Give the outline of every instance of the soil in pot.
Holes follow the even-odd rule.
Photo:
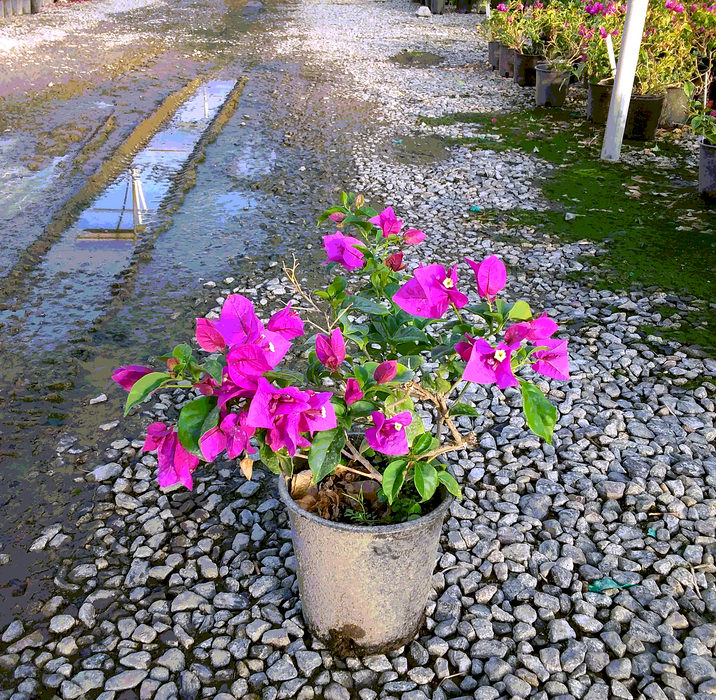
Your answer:
[[[611,98],[613,88],[613,84],[593,83],[589,82],[587,89],[587,119],[596,124],[606,124],[608,116]]]
[[[488,42],[488,54],[489,62],[493,70],[497,70],[499,66],[500,49],[501,45],[500,42]]]
[[[500,76],[508,78],[513,77],[514,71],[514,50],[510,49],[505,45],[501,43],[500,47],[499,64],[499,72]]]
[[[699,146],[700,151],[699,160],[699,192],[703,198],[711,202],[716,202],[716,145],[707,144],[702,140]]]
[[[688,107],[688,98],[683,87],[670,87],[666,89],[662,111],[660,120],[663,125],[670,125],[683,124],[687,121]]]
[[[629,107],[624,134],[625,139],[644,141],[649,141],[654,139],[661,113],[664,99],[664,95],[655,96],[651,95],[642,96],[632,95]]]
[[[442,502],[442,496],[438,492],[427,502],[419,504],[420,498],[412,482],[406,484],[401,491],[401,498],[396,499],[392,506],[378,496],[379,484],[338,466],[335,474],[324,478],[318,485],[314,485],[312,471],[306,470],[295,474],[290,481],[291,496],[303,510],[333,522],[349,524],[380,525],[404,522],[410,518],[414,519],[432,511]]]
[[[538,106],[562,107],[565,102],[569,86],[569,80],[571,73],[567,72],[558,71],[548,64],[543,63],[536,66],[536,101]]]
[[[536,65],[544,60],[543,56],[525,54],[515,51],[514,62],[514,82],[522,87],[528,86],[533,88],[536,84]]]

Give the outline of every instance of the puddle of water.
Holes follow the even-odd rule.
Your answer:
[[[234,81],[214,81],[202,87],[178,110],[166,128],[154,136],[146,147],[136,155],[127,172],[105,190],[51,249],[38,267],[30,273],[25,307],[36,310],[20,318],[10,309],[0,312],[0,321],[10,324],[15,332],[14,343],[39,344],[49,350],[66,340],[97,318],[103,311],[109,288],[130,261],[137,238],[136,233],[152,227],[157,213],[172,187],[173,179],[181,170],[208,125],[221,107],[234,85]],[[247,206],[247,202],[242,200],[241,207]],[[137,185],[133,187],[133,172]],[[41,174],[47,179],[47,170]],[[138,216],[133,212],[136,204]]]
[[[56,180],[63,163],[67,160],[67,156],[59,156],[53,158],[49,166],[35,172],[29,170],[23,166],[13,166],[0,172],[0,210],[2,217],[8,220],[23,213],[29,204],[37,200],[37,193],[45,190]],[[7,259],[3,254],[4,261],[0,263],[0,275],[5,274],[12,262],[9,255]]]
[[[404,163],[413,163],[418,159],[426,159],[441,158],[448,153],[445,142],[443,138],[430,135],[418,135],[412,136],[408,135],[395,142],[395,155],[397,160]]]
[[[404,51],[389,59],[393,62],[405,67],[415,67],[419,68],[437,66],[443,62],[444,58],[436,54],[430,52]]]

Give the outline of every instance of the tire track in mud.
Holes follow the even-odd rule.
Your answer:
[[[40,237],[28,246],[0,283],[0,309],[16,294],[28,272],[37,267],[52,246],[71,225],[98,194],[127,168],[133,158],[172,117],[178,109],[205,80],[206,76],[199,76],[180,89],[169,95],[154,113],[140,123],[125,140],[104,163],[99,171],[89,176],[84,186],[64,203],[53,216]]]
[[[195,186],[198,167],[205,159],[207,147],[216,140],[224,127],[236,110],[248,78],[244,75],[237,82],[228,95],[224,103],[206,129],[195,146],[191,155],[179,173],[173,178],[173,182],[161,208],[159,221],[150,227],[149,235],[144,237],[135,248],[129,264],[120,274],[121,280],[111,286],[110,292],[113,298],[105,312],[92,323],[93,327],[97,328],[114,315],[133,294],[135,277],[143,260],[150,259],[152,250],[157,239],[172,226],[174,215],[181,207],[188,192]]]

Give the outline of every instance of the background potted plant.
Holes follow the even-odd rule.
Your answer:
[[[500,26],[501,38],[500,43],[499,66],[498,70],[501,77],[512,78],[514,75],[514,54],[515,46],[519,44],[520,40],[519,21],[521,17],[523,5],[520,3],[512,2],[508,5],[502,3],[498,4],[495,14],[500,14],[504,15],[504,19],[500,21]]]
[[[683,5],[672,0],[667,0],[663,3],[650,3],[647,14],[627,120],[624,134],[625,138],[640,140],[653,140],[659,122],[667,88],[679,82],[682,71],[688,71],[693,62],[690,39],[691,33],[689,25],[685,18]]]
[[[587,82],[587,119],[597,124],[605,124],[607,120],[614,76],[609,57],[607,38],[611,38],[615,59],[618,57],[621,40],[621,31],[624,21],[625,7],[611,1],[605,5],[601,3],[588,4],[584,6],[583,22],[578,30],[582,40],[583,57]]]
[[[536,86],[536,65],[544,60],[544,55],[550,32],[549,14],[543,3],[538,0],[531,6],[526,6],[519,21],[520,39],[520,46],[515,48],[514,67],[514,81],[521,86]]]
[[[534,320],[527,302],[507,303],[498,297],[506,282],[506,268],[494,255],[479,263],[466,259],[462,265],[473,272],[480,302],[472,303],[458,287],[458,264],[447,270],[441,265],[420,266],[405,275],[404,250],[426,238],[420,229],[404,229],[390,207],[378,214],[355,195],[344,194],[341,205],[327,210],[320,219],[340,228],[323,239],[329,261],[351,273],[351,280],[339,274],[325,289],[312,293],[301,288],[294,266],[283,268],[317,333],[308,339],[308,361],[279,370],[294,341],[305,334],[305,323],[290,303],[263,322],[248,299],[235,293],[226,298],[219,318],[197,318],[196,342],[206,354],[196,358],[190,345],[179,345],[166,358],[163,372],[141,367],[119,368],[114,377],[128,392],[126,412],[163,386],[186,386],[199,395],[183,404],[176,427],[159,422],[149,425],[144,450],[157,450],[160,487],[180,483],[191,489],[193,470],[226,451],[250,479],[255,457],[278,476],[279,496],[289,511],[304,618],[313,634],[341,654],[370,653],[396,648],[414,637],[422,623],[443,519],[451,498],[460,496],[460,488],[439,457],[473,445],[474,435],[458,431],[452,417],[476,415],[475,407],[460,400],[469,382],[520,388],[528,426],[550,442],[557,412],[538,387],[521,376],[524,367],[555,379],[569,379],[566,341],[553,338],[558,325],[544,315]],[[437,417],[435,431],[427,431],[417,411],[419,405],[432,407]]]
[[[491,14],[490,17],[485,19],[482,26],[487,33],[488,45],[488,56],[491,67],[495,70],[499,70],[500,53],[502,45],[505,39],[507,22],[507,5],[503,4],[499,4]]]
[[[710,101],[705,104],[700,100],[691,100],[690,124],[692,131],[700,137],[699,144],[699,192],[705,199],[716,200],[716,106]],[[692,88],[688,91],[693,94]]]
[[[687,4],[684,8],[691,30],[691,39],[697,55],[697,70],[699,74],[699,81],[704,98],[704,102],[714,98],[716,80],[714,80],[714,70],[716,66],[716,3],[703,3]]]
[[[572,4],[553,3],[547,9],[546,16],[550,26],[549,37],[545,48],[546,62],[536,65],[536,105],[560,107],[564,104],[572,76],[580,78],[585,67],[581,59],[582,54],[581,43],[582,38],[579,33],[578,14],[579,8]]]

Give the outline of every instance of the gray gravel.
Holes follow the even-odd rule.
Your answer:
[[[460,417],[461,428],[477,430],[480,447],[460,453],[452,466],[465,492],[445,524],[425,626],[417,640],[391,654],[339,660],[304,631],[287,518],[275,500],[274,478],[257,465],[253,482],[245,482],[236,465],[225,460],[197,473],[195,491],[157,489],[155,456],[139,451],[143,440],[117,441],[86,478],[97,483],[95,505],[77,518],[87,537],[80,557],[61,560],[40,621],[17,619],[0,633],[0,700],[40,697],[156,698],[287,698],[439,700],[456,696],[481,700],[508,698],[707,700],[716,695],[716,597],[714,557],[716,539],[715,362],[697,349],[638,334],[640,326],[666,326],[656,308],[667,294],[595,290],[571,280],[598,248],[587,240],[567,245],[524,228],[495,241],[473,226],[465,213],[478,197],[481,206],[505,209],[544,206],[539,191],[529,185],[549,167],[534,155],[453,149],[442,159],[402,163],[385,145],[419,129],[437,136],[454,127],[419,128],[416,115],[518,108],[532,96],[484,69],[486,51],[473,14],[416,19],[409,2],[314,4],[290,10],[281,50],[307,52],[318,67],[351,74],[357,95],[372,104],[383,139],[354,143],[355,179],[350,188],[385,201],[429,236],[411,258],[444,263],[496,253],[510,265],[508,297],[533,299],[560,323],[570,341],[572,380],[540,383],[561,414],[552,445],[541,443],[526,428],[517,391],[470,386],[464,396],[479,409],[479,418]],[[206,283],[217,307],[232,291],[249,296],[266,314],[291,298],[276,262],[266,276]],[[140,410],[144,420],[171,420],[189,395],[175,389],[152,397]],[[400,68],[387,59],[404,49],[431,50],[446,59],[440,68]],[[31,550],[57,549],[66,536],[59,522],[39,532]],[[609,576],[618,588],[590,593],[589,585]],[[421,414],[427,426],[435,420],[427,407]]]

